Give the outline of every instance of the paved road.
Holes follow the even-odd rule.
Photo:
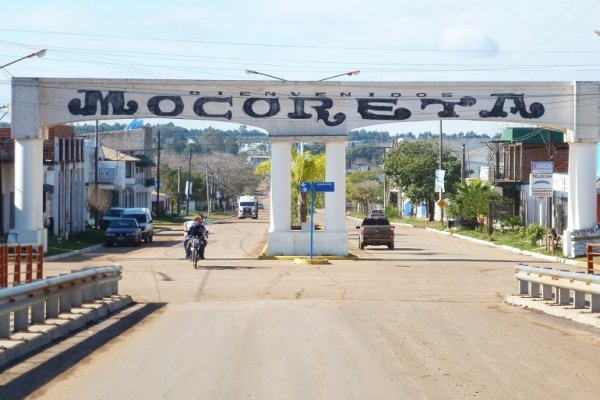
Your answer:
[[[513,267],[518,262],[540,265],[554,265],[545,261],[414,228],[397,228],[396,250],[372,246],[363,251],[356,249],[356,221],[348,220],[350,250],[360,255],[360,261],[333,261],[328,265],[296,265],[289,261],[256,261],[266,241],[266,212],[259,221],[235,220],[209,227],[212,233],[204,267],[196,271],[182,256],[181,232],[166,231],[156,235],[155,243],[139,248],[119,248],[46,264],[46,269],[58,272],[86,265],[122,264],[125,270],[119,291],[132,295],[141,304],[99,327],[100,332],[80,340],[88,346],[75,346],[47,356],[7,388],[36,399],[335,399],[522,399],[541,398],[564,399],[596,399],[599,389],[600,330],[505,304],[504,297],[518,292]],[[92,339],[101,335],[103,330],[114,333],[96,343]]]

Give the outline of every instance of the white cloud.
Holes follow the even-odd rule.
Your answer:
[[[498,44],[484,33],[480,30],[466,27],[448,27],[441,32],[436,39],[436,47],[441,50],[452,51],[464,51],[464,55],[479,56],[487,56],[494,55],[498,50]]]

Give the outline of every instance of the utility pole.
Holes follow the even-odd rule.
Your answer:
[[[158,134],[157,155],[157,171],[156,192],[157,190],[156,197],[156,213],[158,216],[160,209],[160,156],[161,145],[160,136],[160,130],[158,130]]]
[[[463,142],[462,147],[462,153],[461,172],[461,181],[464,182],[466,177],[465,171],[466,167],[466,158],[465,145]]]
[[[210,216],[211,208],[210,192],[209,187],[209,183],[208,166],[208,162],[206,165],[206,185],[207,205],[207,216]]]
[[[98,166],[99,148],[99,134],[98,119],[95,122],[95,137],[94,168],[95,172],[94,181],[94,195],[97,199],[98,193],[99,168]],[[99,211],[96,207],[94,226],[95,224],[95,229],[98,229],[99,225]]]
[[[442,125],[443,120],[440,120],[440,128],[439,149],[439,170],[442,171],[442,159],[443,147],[443,143],[442,136],[443,138]],[[444,211],[444,207],[441,206],[442,200],[443,198],[442,185],[440,185],[439,197],[440,213],[440,219],[443,227]]]
[[[178,169],[177,182],[177,214],[179,217],[180,213],[180,205],[181,201],[180,192],[181,170],[181,166],[180,165]]]
[[[192,150],[190,146],[189,150],[189,154],[188,175],[188,181],[186,185],[187,200],[186,209],[186,216],[190,215],[189,214],[189,207],[191,192],[191,168],[192,154]]]

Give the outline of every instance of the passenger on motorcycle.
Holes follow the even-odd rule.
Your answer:
[[[190,239],[194,237],[200,237],[202,242],[200,253],[200,258],[205,260],[204,254],[207,241],[204,235],[208,232],[203,224],[203,216],[196,216],[194,223],[187,232],[187,236],[184,240],[184,247],[186,250],[186,258],[190,258],[191,250],[190,245],[191,241]]]

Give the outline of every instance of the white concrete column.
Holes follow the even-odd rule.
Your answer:
[[[346,136],[337,140],[326,143],[326,162],[325,181],[330,182],[334,182],[334,192],[325,192],[325,231],[345,231],[345,213],[346,207],[345,184],[346,152]]]
[[[29,139],[15,138],[15,228],[12,232],[10,240],[20,243],[27,243],[42,244],[43,234],[43,165],[43,137]]]
[[[270,223],[269,232],[287,232],[291,231],[291,170],[292,165],[291,150],[292,141],[283,141],[271,139],[271,179],[270,202]]]
[[[568,173],[569,177],[568,190],[569,195],[568,206],[568,230],[588,228],[592,228],[596,226],[596,175],[596,143],[592,142],[573,142],[569,144],[569,160]]]

